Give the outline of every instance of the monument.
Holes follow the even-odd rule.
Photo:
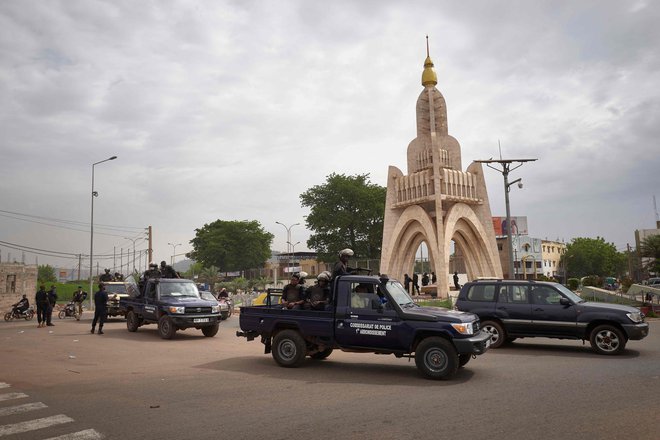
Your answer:
[[[437,274],[437,292],[440,297],[447,296],[449,288],[449,260],[453,241],[456,254],[463,256],[468,279],[487,276],[502,278],[502,270],[498,254],[482,165],[474,162],[462,172],[461,147],[456,139],[449,135],[445,99],[437,88],[437,76],[430,56],[427,42],[427,54],[422,75],[423,89],[416,102],[417,136],[407,147],[407,176],[395,166],[389,166],[380,272],[402,281],[405,272],[412,276],[417,250],[423,241],[427,245],[431,270]]]

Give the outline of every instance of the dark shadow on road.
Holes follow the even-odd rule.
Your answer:
[[[433,386],[442,387],[459,385],[471,379],[474,374],[470,369],[469,365],[460,369],[450,380],[430,380],[423,377],[416,368],[413,360],[403,365],[380,364],[374,363],[341,362],[328,359],[321,361],[307,359],[301,367],[295,369],[279,367],[270,356],[263,356],[235,357],[195,366],[196,368],[235,372],[284,380],[294,379],[310,384],[320,384],[324,383],[337,384],[363,384],[389,386],[393,384],[420,387],[426,387]]]
[[[577,340],[574,345],[569,345],[570,342],[565,345],[537,343],[538,342],[531,343],[527,341],[523,343],[512,342],[500,348],[489,350],[489,353],[511,355],[515,356],[520,355],[561,356],[577,358],[618,358],[620,359],[635,358],[640,356],[641,352],[627,348],[619,355],[610,356],[598,354],[592,350],[589,342],[583,345]]]

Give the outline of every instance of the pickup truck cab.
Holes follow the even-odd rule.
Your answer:
[[[487,350],[491,335],[480,330],[479,320],[476,315],[434,307],[422,307],[415,304],[400,283],[383,276],[346,275],[335,279],[331,285],[332,304],[325,310],[297,310],[284,308],[280,305],[268,304],[261,306],[241,307],[239,336],[252,340],[259,336],[265,347],[265,353],[271,353],[275,361],[282,367],[297,367],[303,364],[307,356],[317,360],[326,358],[336,349],[351,352],[390,354],[400,357],[414,358],[417,367],[424,376],[431,379],[444,379],[451,376],[474,356],[482,354]]]
[[[120,299],[120,309],[126,315],[128,332],[136,332],[140,326],[154,323],[158,325],[159,335],[164,339],[172,339],[175,335],[176,331],[191,328],[199,329],[207,337],[212,337],[217,334],[219,327],[219,306],[216,301],[209,301],[202,299],[193,280],[156,278],[146,280],[143,288],[139,288],[131,276],[126,281],[126,285],[129,296]]]

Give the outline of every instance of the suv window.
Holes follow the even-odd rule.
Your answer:
[[[468,300],[473,301],[482,301],[486,302],[490,301],[494,301],[495,295],[495,285],[491,284],[474,284],[470,289],[467,295]]]
[[[517,304],[524,303],[524,304],[528,303],[527,286],[519,285],[511,285],[507,286],[502,286],[499,293],[498,298],[498,303],[510,303]]]
[[[553,304],[559,304],[561,296],[557,291],[547,286],[535,286],[532,290],[532,300],[533,304],[540,304],[544,305]]]

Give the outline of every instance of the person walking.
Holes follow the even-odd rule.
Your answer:
[[[37,312],[38,328],[46,326],[47,313],[48,305],[48,295],[45,289],[45,285],[41,285],[35,296],[35,301],[37,308]]]
[[[48,301],[47,313],[46,318],[46,326],[55,326],[52,323],[52,313],[57,301],[57,296],[56,289],[55,285],[51,285],[51,289],[49,290],[47,295]]]
[[[107,313],[107,306],[108,296],[103,283],[98,284],[99,289],[94,295],[95,311],[91,331],[92,335],[94,333],[97,322],[99,323],[99,327],[98,334],[105,334],[102,330],[106,319]]]
[[[454,286],[456,290],[460,290],[461,287],[459,283],[459,278],[456,270],[453,275],[453,278]]]

